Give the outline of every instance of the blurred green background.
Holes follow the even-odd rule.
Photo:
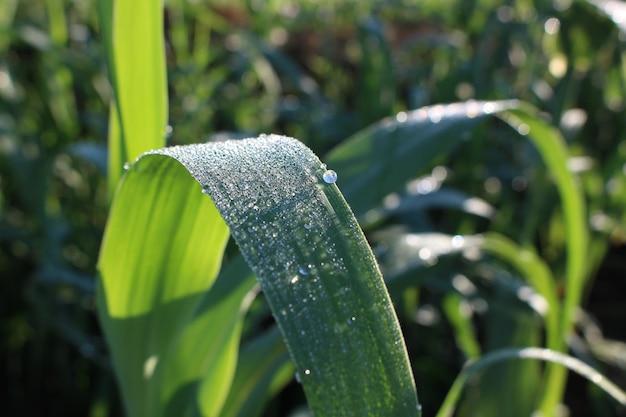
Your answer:
[[[240,0],[234,1],[170,0],[165,2],[166,52],[170,98],[168,144],[180,144],[279,133],[299,138],[321,156],[350,136],[385,117],[427,105],[472,100],[519,99],[533,104],[565,136],[573,156],[569,168],[578,174],[586,196],[592,241],[587,260],[589,275],[569,352],[598,368],[621,386],[626,387],[626,179],[626,60],[626,33],[618,13],[626,4],[617,1],[609,10],[600,2],[565,0],[440,0],[334,1]],[[94,269],[108,209],[106,140],[110,91],[94,0],[0,0],[0,386],[0,416],[115,416],[123,414],[104,342],[94,312]],[[556,272],[563,268],[563,231],[558,197],[536,152],[528,143],[514,139],[510,130],[495,121],[468,132],[462,147],[433,161],[430,173],[412,182],[420,195],[438,197],[416,203],[413,209],[364,226],[386,276],[397,278],[389,284],[406,338],[425,415],[434,414],[468,355],[497,347],[541,344],[541,322],[515,274],[492,259],[406,259],[392,243],[404,233],[445,233],[451,235],[498,231],[526,248],[533,248]],[[477,402],[487,408],[479,415],[499,415],[488,409],[490,384],[504,386],[513,381],[506,398],[523,416],[534,391],[531,368],[508,368],[507,372],[488,374],[469,388],[458,415],[473,415]],[[571,375],[565,398],[571,416],[626,416],[594,386]],[[296,416],[305,400],[295,381],[270,402],[264,416]],[[470,321],[455,318],[460,306],[469,311]]]

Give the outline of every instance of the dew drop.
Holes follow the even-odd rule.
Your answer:
[[[330,184],[335,183],[338,177],[336,172],[332,170],[326,170],[323,174],[323,179],[326,183]]]
[[[322,170],[326,170],[327,169],[327,165],[324,163],[323,162],[320,166],[320,167]]]
[[[128,171],[131,167],[131,163],[129,162],[125,162],[123,166],[124,170]]]
[[[290,281],[291,284],[294,284],[298,282],[299,278],[298,276],[293,276]]]
[[[451,243],[454,248],[459,248],[463,246],[464,242],[464,237],[460,235],[456,235],[452,238],[452,242]]]
[[[530,128],[527,124],[523,123],[517,127],[517,131],[519,135],[525,136],[529,134],[530,132]]]
[[[310,375],[311,373],[312,372],[308,369],[305,369],[304,374],[306,375]]]
[[[173,128],[171,125],[167,125],[164,130],[164,137],[165,139],[169,139],[171,136],[173,132]]]
[[[203,187],[202,189],[202,193],[208,195],[210,194],[210,192],[208,188]]]
[[[310,274],[311,270],[314,269],[315,266],[312,264],[306,264],[306,265],[299,267],[298,271],[301,275],[305,276]]]

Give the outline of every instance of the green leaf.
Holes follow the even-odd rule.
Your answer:
[[[226,234],[210,203],[184,171],[182,164],[212,198],[257,277],[284,336],[311,408],[317,417],[366,415],[419,416],[415,386],[399,326],[375,260],[355,219],[337,187],[323,180],[325,169],[313,153],[296,140],[275,136],[254,140],[233,141],[161,149],[141,157],[121,184],[114,202],[100,261],[101,287],[99,298],[105,331],[110,342],[131,415],[156,415],[162,403],[145,384],[157,383],[162,373],[155,372],[156,381],[144,377],[145,364],[174,348],[167,343],[182,336],[184,322],[189,320],[211,280]],[[133,329],[142,335],[130,340],[122,337],[126,320],[140,325]],[[201,390],[219,379],[217,375],[202,383]],[[206,332],[212,332],[217,323],[207,324]],[[138,230],[131,231],[129,226],[137,224]],[[225,383],[231,384],[224,372]]]
[[[97,295],[99,316],[109,345],[126,407],[129,416],[162,415],[172,390],[165,385],[166,395],[162,395],[162,369],[171,366],[170,361],[177,358],[176,349],[185,349],[188,344],[199,340],[187,341],[185,326],[192,320],[205,292],[212,284],[219,270],[223,251],[229,235],[227,227],[209,198],[202,198],[199,187],[182,166],[170,158],[155,156],[138,164],[124,177],[111,209],[98,263],[99,279]],[[228,321],[216,321],[211,331],[219,334],[220,326],[231,326]]]
[[[606,393],[618,402],[622,407],[626,407],[626,393],[590,366],[576,358],[548,349],[530,347],[519,349],[504,349],[492,352],[484,356],[479,361],[470,361],[456,379],[438,412],[436,417],[451,417],[459,400],[463,388],[471,377],[489,367],[505,361],[529,359],[540,360],[559,365],[565,369],[570,369],[597,385]]]
[[[257,276],[286,341],[310,406],[316,416],[391,415],[411,416],[419,413],[414,383],[403,340],[393,308],[372,253],[353,215],[337,187],[324,181],[325,168],[314,154],[298,141],[280,136],[264,136],[260,139],[168,148],[153,152],[175,158],[185,165],[214,201],[226,221],[244,256]]]
[[[163,6],[161,2],[149,0],[121,1],[111,0],[98,0],[98,12],[115,99],[110,118],[109,145],[109,189],[114,190],[121,175],[124,164],[135,159],[142,153],[165,145],[165,130],[167,122],[167,89],[163,27]]]
[[[176,350],[164,371],[162,396],[168,399],[167,410],[164,414],[174,416],[183,415],[182,410],[195,411],[196,404],[201,416],[219,416],[230,389],[230,382],[234,377],[238,356],[239,343],[244,316],[255,293],[256,280],[243,259],[238,257],[227,265],[220,273],[211,289],[205,296],[192,319],[185,327],[177,341]]]
[[[289,382],[293,379],[294,370],[284,343],[278,329],[273,328],[246,344],[241,348],[235,376],[227,399],[219,417],[255,417],[261,415],[263,407],[268,400],[273,397]]]
[[[501,118],[523,135],[529,137],[541,155],[552,177],[559,194],[566,233],[566,245],[565,294],[560,313],[560,343],[556,350],[564,350],[565,342],[572,330],[576,311],[580,304],[587,274],[586,265],[587,252],[589,244],[586,216],[586,208],[580,183],[576,177],[568,168],[567,163],[569,155],[566,143],[558,131],[537,117],[532,109],[520,108],[501,114]],[[565,387],[565,369],[561,367],[551,367],[549,371],[542,404],[542,410],[548,414],[560,401]]]
[[[326,162],[342,175],[343,192],[358,218],[362,218],[368,210],[376,207],[387,194],[400,191],[405,187],[405,182],[415,177],[444,157],[461,142],[471,138],[471,131],[495,113],[516,107],[520,104],[516,101],[502,101],[500,102],[470,102],[431,106],[405,113],[401,112],[394,118],[387,118],[368,128],[359,132],[336,147],[327,155]]]
[[[360,77],[357,87],[357,95],[356,104],[359,115],[367,124],[376,121],[388,115],[392,112],[395,101],[395,82],[397,78],[394,74],[391,52],[391,47],[387,44],[384,25],[373,17],[360,24],[358,30],[358,35],[361,48]]]

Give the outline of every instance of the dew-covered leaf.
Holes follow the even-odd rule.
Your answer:
[[[414,384],[402,336],[386,289],[372,253],[353,215],[335,184],[336,174],[329,169],[307,148],[296,140],[278,136],[265,136],[258,139],[176,147],[155,151],[153,155],[168,155],[182,163],[202,186],[203,192],[211,196],[226,221],[244,256],[257,276],[279,326],[283,333],[310,406],[317,416],[389,415],[411,416],[419,413]]]
[[[128,389],[127,405],[136,412],[130,415],[158,415],[159,403],[152,392],[145,393],[147,378],[166,374],[156,372],[161,360],[171,353],[170,340],[185,337],[184,322],[192,319],[221,254],[225,235],[222,223],[216,220],[211,198],[228,225],[242,252],[258,279],[284,337],[310,406],[317,417],[368,415],[419,416],[415,386],[400,329],[376,262],[354,217],[334,182],[341,180],[301,143],[291,138],[270,136],[256,139],[167,148],[144,155],[133,166],[118,190],[100,261],[101,283],[100,297],[101,313],[115,357],[126,359],[120,377]],[[140,317],[139,336],[126,341],[113,327],[119,322],[132,321]],[[229,385],[228,371],[203,381],[200,390],[221,378]],[[220,231],[217,235],[181,242],[185,235],[200,237],[211,230]],[[207,389],[199,408],[211,416],[201,405],[216,391]],[[123,351],[129,341],[134,344],[133,355]],[[206,332],[211,334],[218,323],[207,324]],[[143,232],[137,234],[129,229],[133,223]],[[195,208],[192,216],[186,216],[189,204]],[[180,178],[186,176],[200,184]],[[160,221],[162,211],[168,214]]]

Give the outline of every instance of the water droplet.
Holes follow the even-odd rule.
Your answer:
[[[332,170],[326,170],[323,174],[323,179],[326,183],[330,184],[335,183],[338,177],[336,172]]]
[[[173,132],[173,128],[171,125],[167,125],[164,130],[164,135],[165,139],[169,139],[171,136]]]
[[[203,187],[202,189],[202,193],[208,195],[210,194],[210,190],[207,188]]]
[[[298,282],[299,278],[298,276],[293,276],[290,281],[291,284],[294,284]]]
[[[324,163],[323,162],[320,166],[320,167],[322,170],[326,170],[327,169],[327,165]]]
[[[159,358],[157,355],[153,355],[146,359],[144,363],[144,367],[143,372],[144,379],[150,379],[154,373],[157,363],[158,365]]]
[[[464,245],[464,240],[463,236],[459,235],[455,235],[452,239],[452,241],[451,243],[454,248],[459,248]]]
[[[124,170],[128,171],[131,167],[131,163],[129,162],[125,162],[123,166]]]
[[[488,102],[483,105],[483,112],[487,114],[490,114],[497,110],[497,106],[493,103]]]
[[[303,266],[301,266],[298,270],[298,271],[301,275],[305,276],[310,274],[311,270],[312,270],[316,267],[312,264],[307,264]]]
[[[517,131],[519,135],[525,136],[529,134],[530,132],[530,128],[527,124],[523,123],[517,127]]]
[[[353,323],[356,319],[355,315],[354,317],[353,315],[351,318],[347,320],[347,324],[349,324],[349,325]]]
[[[435,106],[428,110],[428,117],[431,123],[436,124],[440,122],[441,121],[444,114],[443,106]]]
[[[306,375],[310,375],[311,373],[312,372],[308,369],[305,369],[304,374]]]

